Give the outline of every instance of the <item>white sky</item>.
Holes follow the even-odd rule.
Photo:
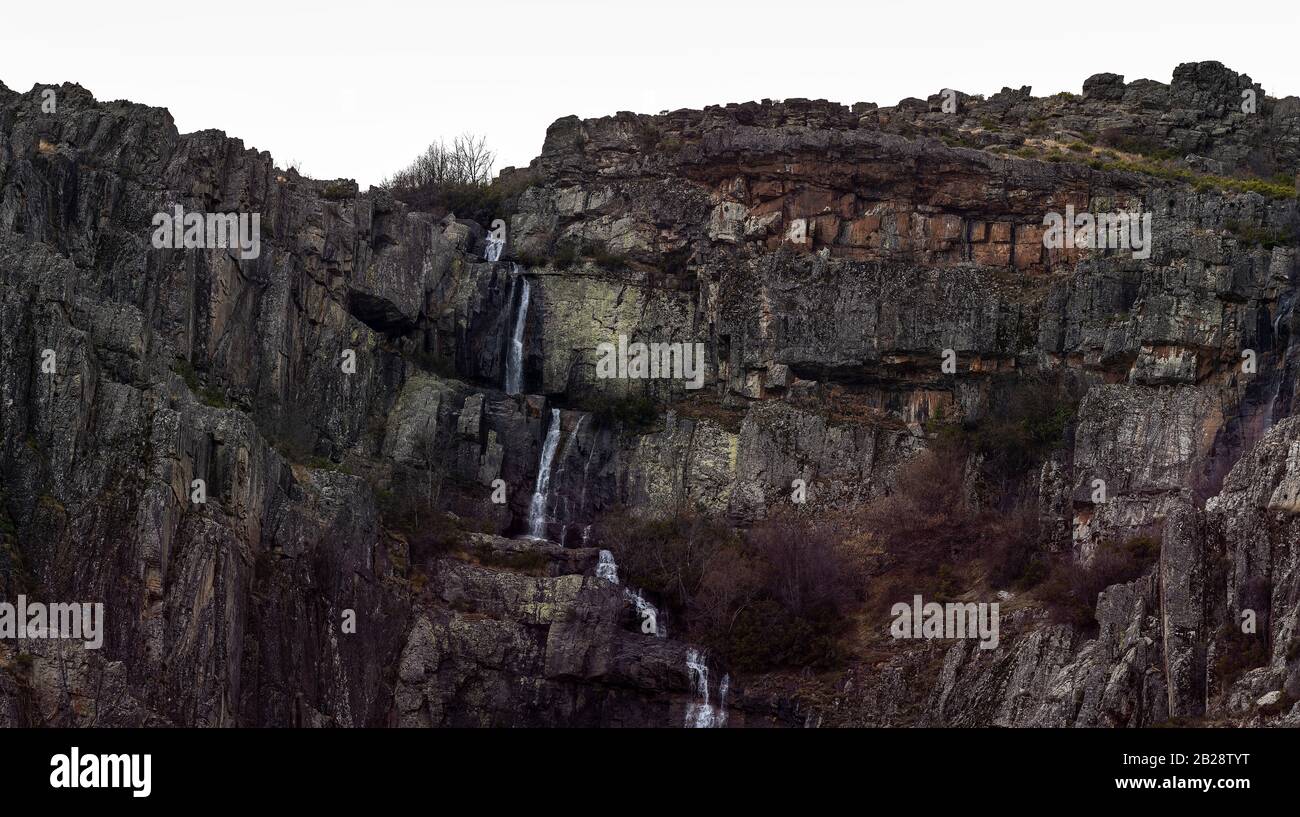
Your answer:
[[[35,83],[79,82],[101,100],[125,99],[169,108],[182,133],[214,127],[272,154],[281,166],[296,158],[313,178],[355,177],[364,188],[409,161],[430,142],[466,131],[483,134],[498,154],[497,167],[526,165],[540,150],[547,125],[563,115],[598,116],[625,110],[644,112],[770,98],[804,97],[890,105],[907,96],[925,97],[947,87],[987,95],[1007,86],[1033,85],[1034,95],[1080,90],[1086,76],[1104,71],[1168,82],[1177,63],[1213,59],[1248,74],[1272,96],[1300,95],[1300,2],[1264,2],[1021,2],[814,2],[759,0],[569,0],[424,2],[385,0],[130,2],[119,0],[5,3],[0,26],[0,82],[25,93]]]

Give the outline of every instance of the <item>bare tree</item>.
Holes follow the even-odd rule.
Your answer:
[[[391,188],[415,189],[431,187],[484,186],[490,182],[496,157],[494,152],[488,149],[484,137],[466,133],[456,137],[449,146],[442,140],[433,143],[407,167],[397,172],[383,182],[384,186]]]

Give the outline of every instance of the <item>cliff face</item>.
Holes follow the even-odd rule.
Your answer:
[[[1293,181],[1300,168],[1300,99],[1270,99],[1259,86],[1213,62],[1178,67],[1171,86],[1098,74],[1078,97],[938,95],[888,108],[799,100],[555,123],[531,168],[503,175],[521,188],[503,262],[483,262],[483,226],[413,211],[384,191],[306,179],[215,131],[179,136],[165,110],[96,101],[78,86],[57,87],[58,111],[43,114],[41,91],[0,95],[0,596],[104,602],[107,631],[101,651],[49,640],[0,641],[0,724],[674,725],[699,721],[704,694],[730,725],[1148,725],[1178,718],[1300,725],[1300,600],[1294,514],[1300,507],[1300,427],[1292,420],[1298,216]],[[703,670],[689,643],[647,632],[631,588],[610,581],[584,531],[605,512],[626,507],[646,516],[691,511],[744,527],[784,511],[812,518],[850,512],[891,491],[901,467],[933,443],[935,423],[988,419],[1005,384],[1048,374],[1081,396],[1068,435],[1032,479],[1041,551],[1090,560],[1103,543],[1140,534],[1159,537],[1160,559],[1141,579],[1105,588],[1096,605],[1096,631],[1055,621],[1026,595],[1004,605],[1002,647],[988,652],[962,641],[901,646],[809,681],[781,673],[741,678],[724,694],[721,666]],[[153,248],[151,219],[179,204],[188,211],[260,213],[261,253]],[[598,378],[599,345],[618,339],[704,344],[704,383]],[[1043,246],[1045,213],[1149,212],[1151,253]],[[1220,689],[1221,631],[1255,610],[1266,648],[1259,664]],[[652,397],[663,412],[648,429],[597,416],[592,407],[632,396]],[[521,397],[502,390],[525,284]],[[506,537],[526,531],[550,439],[541,531],[558,545]],[[415,521],[399,525],[401,485],[424,486]],[[430,539],[434,508],[454,511],[463,523]],[[206,503],[191,502],[194,479],[205,481]],[[1280,181],[1250,184],[1226,177],[1248,173]],[[794,481],[804,480],[807,502],[790,502]]]
[[[179,136],[166,112],[123,103],[100,104],[76,85],[61,87],[54,115],[41,113],[42,93],[1,93],[0,368],[4,549],[0,555],[0,597],[104,603],[106,631],[102,650],[41,638],[0,642],[0,716],[6,724],[109,725],[339,725],[610,722],[644,725],[680,723],[695,691],[682,644],[619,645],[626,605],[621,588],[593,576],[595,559],[560,558],[552,575],[520,578],[517,563],[536,573],[538,559],[479,558],[494,568],[443,557],[412,565],[413,538],[382,525],[380,511],[398,468],[424,475],[426,516],[405,528],[428,528],[433,504],[471,511],[483,524],[516,531],[526,514],[548,420],[541,399],[517,400],[483,384],[501,382],[511,266],[475,263],[478,226],[410,212],[381,192],[358,198],[354,186],[308,181],[216,132]],[[155,250],[152,218],[180,205],[188,212],[259,212],[262,252],[253,260],[235,250]],[[499,477],[511,485],[509,506],[490,503],[488,486]],[[465,380],[436,375],[446,354]],[[193,502],[195,480],[203,480],[206,502]]]

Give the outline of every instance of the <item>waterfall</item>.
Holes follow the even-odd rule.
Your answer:
[[[609,550],[602,549],[599,554],[599,559],[596,571],[596,576],[609,581],[615,584],[619,583],[617,568],[613,555]]]
[[[522,392],[523,384],[524,333],[530,297],[530,286],[528,280],[515,265],[515,275],[519,291],[518,302],[506,365],[504,389],[508,395],[516,395]]]
[[[634,605],[644,633],[653,635],[658,638],[667,638],[667,627],[660,619],[659,611],[652,603],[645,599],[640,590],[629,588],[624,588],[624,597]]]
[[[643,631],[661,638],[667,638],[667,628],[660,618],[657,608],[642,595],[641,591],[631,588],[623,587],[623,596],[635,607]],[[599,554],[596,570],[596,576],[616,584],[620,583],[615,559],[611,551],[602,549]]]
[[[531,499],[528,520],[529,534],[532,538],[545,539],[546,527],[545,506],[550,487],[551,468],[560,436],[560,409],[552,409],[550,426],[543,445],[535,490]]]
[[[489,234],[486,240],[485,247],[484,258],[487,262],[492,263],[499,261],[505,243],[504,239],[495,237]]]
[[[720,709],[716,725],[721,728],[726,726],[727,722],[727,697],[730,685],[730,676],[725,672],[719,686],[719,705]]]
[[[685,726],[689,728],[719,728],[725,726],[727,721],[726,698],[730,684],[729,676],[725,674],[719,687],[719,705],[715,706],[710,703],[709,674],[706,658],[696,648],[688,648],[686,655],[686,664],[688,672],[694,683],[696,697],[700,700],[687,706],[685,721]]]
[[[711,703],[709,683],[709,670],[706,656],[693,646],[686,650],[686,667],[693,685],[696,701],[687,704],[684,725],[688,728],[719,728],[727,726],[727,699],[730,688],[730,674],[724,674],[718,686],[718,704]],[[623,592],[625,598],[633,604],[642,622],[654,624],[653,634],[660,638],[667,638],[667,631],[658,621],[658,611],[639,591],[625,586]],[[615,584],[620,584],[615,559],[611,551],[602,549],[599,553],[595,576]]]

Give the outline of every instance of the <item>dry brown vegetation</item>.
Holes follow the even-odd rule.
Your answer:
[[[1047,608],[1053,619],[1087,630],[1094,628],[1097,593],[1108,586],[1145,575],[1158,555],[1158,540],[1145,536],[1103,544],[1088,565],[1078,564],[1070,554],[1054,554],[1043,538],[1035,499],[1038,468],[1054,449],[1066,445],[1075,402],[1057,384],[1030,381],[1013,384],[995,398],[995,409],[980,423],[952,423],[932,428],[934,444],[900,468],[888,493],[859,509],[828,519],[774,518],[741,533],[721,521],[685,516],[667,520],[640,520],[617,514],[597,526],[597,539],[616,554],[624,579],[651,592],[686,626],[688,638],[709,645],[735,669],[752,672],[785,668],[818,670],[839,666],[845,658],[884,654],[889,608],[918,594],[937,602],[987,597],[993,590],[1016,589],[1023,604]]]
[[[838,659],[837,637],[864,581],[832,532],[787,520],[768,521],[742,534],[717,521],[690,515],[643,521],[620,513],[604,518],[595,531],[597,540],[614,552],[624,580],[655,595],[674,617],[684,622],[691,637],[721,655],[732,668],[746,672],[783,667],[826,667]]]
[[[1132,581],[1144,575],[1159,556],[1159,542],[1152,537],[1138,536],[1119,542],[1104,542],[1086,565],[1071,558],[1062,558],[1053,564],[1050,575],[1037,589],[1036,596],[1048,607],[1056,621],[1071,624],[1082,630],[1090,631],[1096,628],[1095,611],[1098,594],[1109,586]]]

